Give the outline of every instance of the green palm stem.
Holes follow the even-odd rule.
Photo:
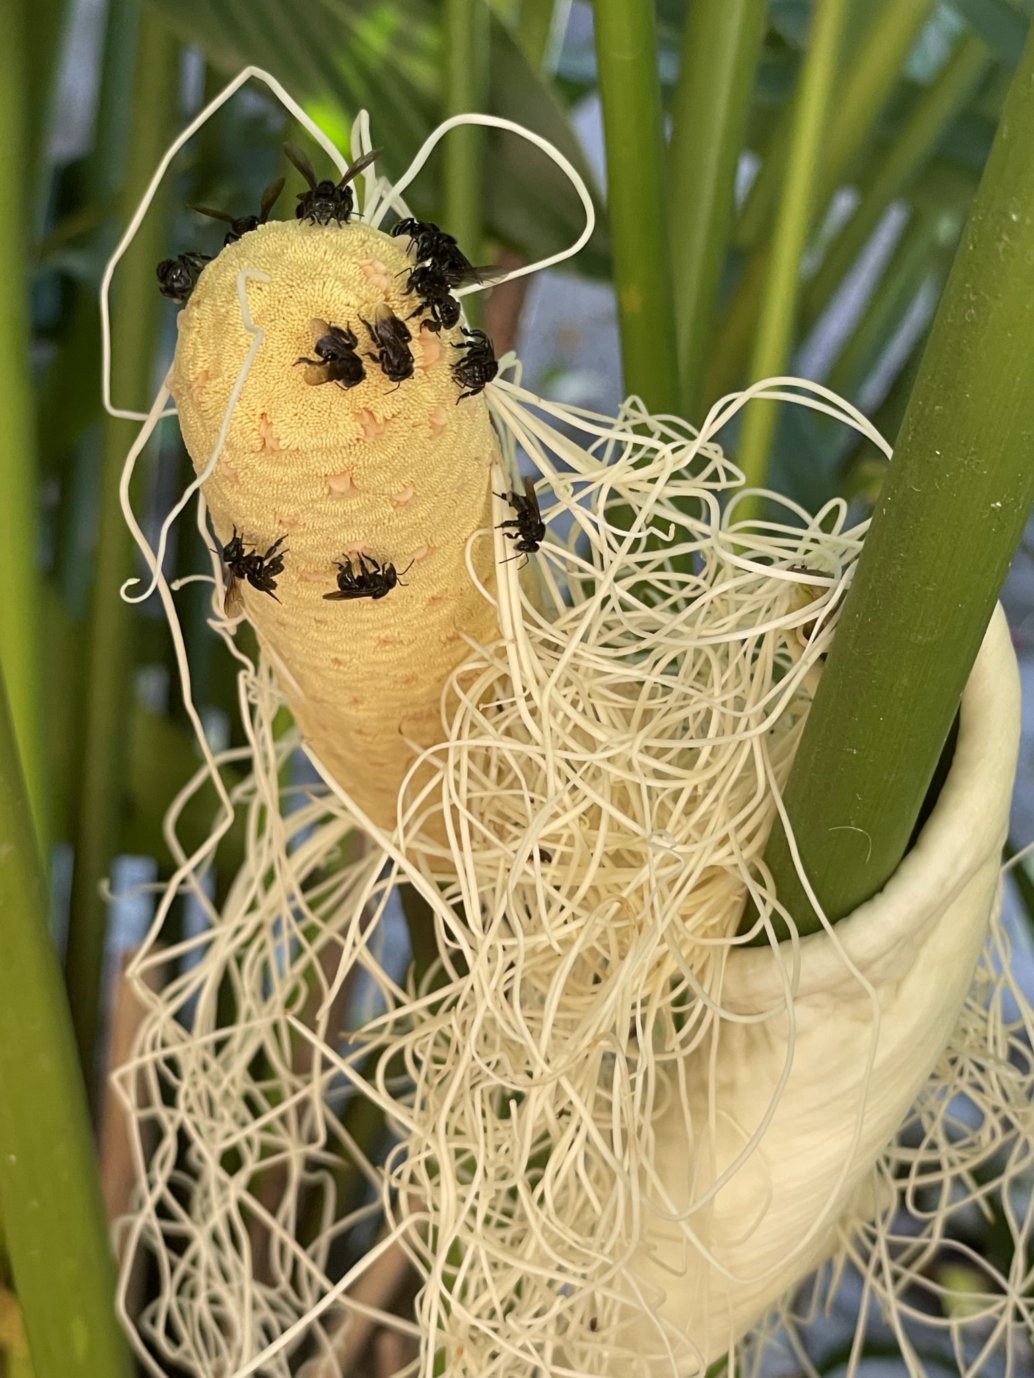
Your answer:
[[[138,0],[108,0],[103,49],[101,59],[100,86],[101,98],[98,102],[94,146],[89,156],[87,172],[89,189],[107,207],[112,207],[122,182],[133,122],[126,119],[126,110],[132,100],[135,58],[140,33],[141,7]],[[109,234],[115,228],[109,224]],[[112,233],[112,247],[116,239]]]
[[[554,19],[556,0],[520,0],[518,15],[518,32],[522,46],[537,70],[543,70],[549,55]]]
[[[1034,429],[1034,389],[1030,385],[1030,360],[1034,351],[1034,38],[1032,31],[1009,89],[996,137],[938,311],[878,504],[785,792],[786,809],[806,873],[828,917],[835,922],[885,885],[903,856],[954,718],[959,700],[1034,498],[1030,442]],[[804,933],[819,927],[792,863],[786,837],[777,826],[765,855],[780,897]],[[959,558],[963,549],[979,552],[979,560]]]
[[[32,1365],[19,1302],[11,1287],[10,1269],[7,1257],[6,1244],[0,1229],[0,1373],[5,1378],[33,1378]]]
[[[822,163],[817,167],[813,214],[819,215],[866,141],[899,71],[930,0],[885,0],[857,57],[847,63],[842,90],[830,109],[822,144]],[[758,304],[771,268],[769,242],[756,242],[769,223],[768,212],[762,224],[761,209],[773,206],[776,197],[764,185],[784,173],[789,153],[791,114],[772,138],[764,166],[756,179],[762,185],[746,203],[735,241],[751,250],[729,301],[722,314],[722,327],[713,345],[705,386],[705,401],[710,402],[741,384],[751,345]]]
[[[923,285],[943,274],[942,265],[956,243],[960,226],[956,217],[925,208],[914,211],[895,248],[858,321],[838,352],[824,380],[828,387],[843,396],[853,398],[903,321]]]
[[[929,325],[917,340],[872,417],[873,422],[879,432],[893,444],[898,436],[919,371],[923,355],[929,339]],[[886,462],[880,455],[881,462],[886,466]],[[870,444],[869,453],[873,452]]]
[[[406,883],[399,888],[404,918],[409,936],[414,979],[418,985],[440,954],[437,946],[432,908],[428,901],[410,884]]]
[[[774,232],[773,244],[760,300],[760,311],[750,369],[752,379],[782,374],[787,368],[792,344],[799,289],[799,266],[817,203],[825,139],[844,30],[849,11],[848,0],[825,0],[814,11],[807,52],[794,103],[788,170]],[[750,405],[745,414],[737,458],[749,486],[763,485],[767,471],[768,454],[776,418],[774,403]]]
[[[839,469],[839,491],[850,501],[860,501],[870,509],[875,506],[889,463],[866,438],[860,437],[849,443]],[[893,444],[900,428],[919,369],[919,364],[929,336],[928,326],[913,345],[910,352],[891,383],[882,400],[869,417],[877,431]]]
[[[1012,867],[1009,873],[1013,881],[1027,921],[1032,933],[1034,933],[1034,881],[1022,861]],[[1004,857],[1006,861],[1012,861],[1020,850],[1010,837],[1004,847]]]
[[[125,168],[126,149],[132,124],[124,115],[132,100],[132,82],[140,9],[139,0],[109,0],[101,60],[98,102],[92,149],[86,161],[83,190],[84,201],[105,219],[97,238],[104,250],[115,247],[114,204]],[[96,351],[99,323],[95,284],[77,286],[70,312],[39,396],[37,413],[42,453],[59,460],[74,448],[97,415],[97,379],[78,362]],[[59,543],[60,554],[69,549],[73,577],[81,574],[82,552],[71,537],[86,520],[79,504],[62,493],[61,516],[66,525]]]
[[[746,259],[730,299],[720,312],[720,326],[711,341],[710,355],[704,379],[704,404],[709,405],[741,384],[758,317],[758,306],[771,267],[771,252],[767,245],[755,251]]]
[[[133,661],[132,611],[119,597],[119,588],[133,569],[133,544],[120,512],[118,489],[124,455],[133,434],[132,423],[110,419],[105,423],[99,501],[100,519],[87,643],[90,656],[86,686],[82,761],[66,969],[77,1041],[88,1086],[93,1089],[107,910],[99,888],[117,851],[125,778],[126,726]],[[164,253],[163,197],[157,197],[116,278],[113,295],[113,401],[139,408],[154,392],[154,351],[162,302],[155,285],[154,266]],[[174,132],[178,111],[179,47],[155,12],[148,7],[141,12],[132,108],[135,113],[125,167],[125,221]]]
[[[48,629],[48,660],[53,660],[54,648],[61,646],[63,673],[46,711],[52,835],[69,842],[74,836],[81,772],[81,733],[78,709],[85,699],[87,657],[84,650],[92,582],[82,577],[93,561],[101,446],[96,369],[82,367],[82,359],[96,359],[100,325],[95,281],[72,283],[64,326],[36,397],[36,421],[40,452],[57,475],[59,498],[53,518],[54,580],[63,608],[48,598],[43,620]],[[124,117],[132,98],[132,80],[140,0],[108,0],[93,148],[87,161],[83,181],[83,199],[105,217],[95,241],[103,252],[115,246],[114,204],[125,166],[125,150],[130,124]],[[73,728],[60,742],[53,728],[56,714]]]
[[[38,472],[29,362],[29,316],[26,284],[22,274],[12,269],[0,277],[0,560],[0,665],[6,678],[20,756],[28,786],[34,824],[41,843],[49,834],[43,726],[39,690],[41,667],[37,499]],[[0,147],[4,149],[7,190],[0,205],[0,262],[10,265],[25,263],[28,250],[28,229],[25,203],[20,191],[27,181],[27,98],[29,73],[26,57],[29,24],[19,3],[0,4]]]
[[[125,1343],[114,1315],[114,1278],[85,1097],[58,961],[48,932],[46,886],[3,683],[0,678],[0,910],[4,915],[4,950],[0,970],[0,1211],[36,1378],[128,1378],[130,1368]]]
[[[489,77],[489,27],[490,13],[486,0],[445,0],[444,15],[446,60],[444,117],[469,112],[480,112],[486,108]],[[443,147],[443,217],[446,228],[459,242],[471,262],[483,262],[483,161],[485,140],[483,127],[470,126],[453,129],[446,137]],[[474,294],[464,299],[464,310],[474,326],[479,325],[482,313],[480,294]]]
[[[53,100],[62,48],[61,40],[70,6],[67,0],[8,0],[4,7],[20,10],[22,39],[28,88],[32,98],[25,103],[27,168],[30,174],[24,182],[11,183],[11,187],[33,186],[31,203],[34,210],[43,204],[48,189],[44,181],[49,177],[51,169],[45,155],[45,139],[53,110]]]
[[[681,406],[667,205],[665,159],[653,0],[594,0],[595,40],[606,152],[608,203],[625,391],[639,395],[653,412],[677,412]]]
[[[807,327],[817,319],[870,238],[890,204],[903,194],[931,159],[951,123],[964,108],[992,66],[991,54],[982,39],[970,33],[962,37],[936,79],[919,97],[861,187],[860,202],[828,246],[820,266],[804,289],[802,304],[803,323]]]
[[[882,0],[864,30],[857,50],[846,54],[835,107],[830,110],[823,145],[826,184],[830,190],[837,185],[861,149],[900,75],[901,69],[923,25],[932,10],[932,0]],[[745,201],[737,229],[736,241],[739,248],[752,249],[764,238],[782,194],[787,159],[792,156],[794,114],[788,111],[772,139],[769,153],[759,171]],[[825,0],[814,8],[813,26],[820,17]]]
[[[748,115],[756,67],[768,8],[766,0],[695,0],[685,23],[680,69],[672,106],[672,129],[668,161],[669,209],[683,415],[696,418],[704,402],[703,367],[711,337],[718,292],[734,216],[734,182]]]

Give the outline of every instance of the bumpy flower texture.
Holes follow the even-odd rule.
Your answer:
[[[141,1163],[136,1209],[120,1228],[123,1315],[148,1373],[349,1375],[372,1346],[389,1372],[460,1375],[696,1375],[728,1352],[752,1375],[772,1352],[810,1374],[811,1323],[827,1296],[848,1309],[859,1336],[891,1332],[912,1373],[990,1373],[1031,1319],[1021,1266],[1030,1227],[1030,1011],[1011,981],[1004,933],[995,923],[958,1021],[896,1127],[851,1167],[851,1193],[828,1191],[772,1245],[766,1130],[802,1091],[821,1094],[821,1065],[756,1083],[751,1122],[735,1124],[752,1067],[730,1071],[720,1049],[747,1021],[778,1042],[793,1022],[792,994],[749,1012],[724,978],[748,895],[769,935],[774,907],[760,859],[864,532],[836,501],[814,516],[773,495],[763,523],[741,519],[742,478],[714,437],[753,396],[818,408],[887,450],[865,418],[821,388],[779,379],[719,402],[698,429],[629,400],[615,418],[559,406],[524,390],[512,355],[485,388],[466,396],[454,368],[469,346],[465,319],[421,314],[413,238],[386,232],[409,208],[372,165],[354,179],[361,220],[269,220],[213,256],[180,312],[176,358],[129,462],[171,397],[197,471],[197,519],[213,554],[211,624],[237,663],[246,751],[212,752],[193,710],[174,593],[140,535],[172,632],[205,761],[168,813],[178,866],[131,972],[147,1010],[132,1058],[118,1076]],[[966,1245],[969,1220],[991,1210],[1019,1262],[1006,1276]],[[375,326],[390,317],[407,323],[412,372],[395,382],[376,358]],[[209,841],[191,856],[176,842],[178,817],[214,790],[222,804]],[[362,378],[327,378],[320,323],[353,334]],[[512,492],[526,497],[517,462],[532,476],[546,536],[521,553]],[[165,942],[173,901],[189,895],[206,918],[199,933]],[[160,1294],[136,1313],[133,1280],[145,1255],[157,1262]],[[226,884],[230,819],[246,851]],[[782,1140],[807,1180],[810,1146]],[[253,659],[238,634],[243,615],[258,640]],[[956,1305],[945,1268],[968,1280]],[[352,156],[371,147],[361,119]]]

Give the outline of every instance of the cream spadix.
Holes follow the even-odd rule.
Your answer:
[[[200,473],[210,462],[243,364],[256,338],[245,322],[239,292],[262,339],[242,386],[214,470],[203,489],[220,541],[227,544],[234,528],[261,552],[283,536],[284,563],[273,598],[242,581],[238,590],[305,737],[325,765],[378,824],[392,826],[398,787],[417,750],[441,739],[441,686],[473,640],[482,642],[496,635],[493,610],[477,590],[465,563],[472,533],[491,526],[491,465],[500,458],[483,395],[463,398],[452,369],[462,355],[460,330],[434,332],[409,319],[414,373],[396,385],[370,355],[379,349],[370,329],[387,306],[403,322],[420,303],[406,288],[412,264],[406,241],[361,224],[318,226],[296,221],[266,223],[226,248],[207,266],[182,313],[171,381],[185,443]],[[314,320],[351,332],[365,375],[356,386],[312,382],[319,369],[297,361],[314,355]],[[336,588],[337,562],[363,554],[395,568],[403,582],[378,600],[326,601]],[[492,543],[485,538],[471,547],[472,568],[484,584],[494,581]]]

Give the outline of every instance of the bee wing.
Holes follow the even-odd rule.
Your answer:
[[[386,327],[386,333],[402,342],[409,342],[412,338],[411,333],[403,320],[397,316],[385,301],[377,304],[374,310],[374,319],[378,326]]]
[[[454,281],[449,285],[460,286],[476,283],[480,285],[492,285],[494,279],[503,275],[509,270],[500,264],[477,265],[471,265]]]
[[[311,189],[315,189],[317,182],[310,160],[304,153],[291,143],[285,142],[282,147],[285,154],[294,166],[301,174]]]
[[[241,614],[244,610],[243,590],[239,581],[231,575],[226,585],[223,607],[224,615],[229,618]]]
[[[351,181],[362,171],[373,163],[380,153],[380,148],[369,151],[349,166],[345,173],[337,184],[339,188],[343,187]]]
[[[286,178],[281,177],[269,185],[263,193],[259,213],[259,222],[263,224],[267,221],[269,215],[284,187]]]
[[[332,333],[332,327],[329,322],[319,318],[311,318],[309,324],[314,344],[325,336]]]
[[[317,386],[331,381],[329,363],[315,364],[307,363],[303,375],[305,383],[310,386]]]
[[[527,501],[537,514],[539,510],[534,480],[531,476],[526,476],[524,482],[524,487]]]
[[[223,211],[216,209],[192,203],[189,203],[187,208],[204,215],[224,222],[232,224],[234,220],[233,216]]]

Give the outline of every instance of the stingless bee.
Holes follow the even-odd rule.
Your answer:
[[[286,155],[307,182],[310,190],[298,194],[297,219],[308,219],[313,224],[328,225],[333,221],[339,225],[348,223],[354,210],[354,192],[349,183],[377,157],[380,150],[372,150],[350,165],[337,183],[329,179],[317,181],[311,162],[303,152],[289,143],[282,145]]]
[[[180,254],[177,258],[163,260],[157,266],[156,273],[161,294],[176,303],[181,305],[186,303],[197,284],[198,279],[205,265],[211,261],[211,256],[192,251]]]
[[[243,609],[241,582],[246,582],[256,589],[269,595],[279,602],[275,592],[278,577],[283,573],[285,555],[290,552],[278,549],[287,536],[282,534],[263,554],[255,548],[248,550],[242,537],[234,525],[231,540],[220,547],[220,555],[228,573],[223,610],[228,617],[234,615]]]
[[[526,556],[537,552],[545,536],[546,528],[540,512],[533,479],[529,475],[524,482],[525,491],[523,496],[514,491],[495,495],[506,501],[516,511],[516,517],[499,523],[499,529],[503,530],[508,539],[514,541],[516,554],[508,558],[516,560],[522,553]]]
[[[393,237],[408,236],[410,243],[409,250],[418,263],[427,264],[440,274],[451,287],[461,286],[465,281],[480,280],[480,273],[485,270],[475,268],[460,249],[455,238],[432,222],[423,222],[410,217],[400,221],[391,229]]]
[[[462,332],[465,339],[459,343],[454,343],[453,348],[467,351],[451,368],[453,378],[460,387],[465,389],[457,399],[457,403],[465,398],[478,394],[495,378],[498,368],[491,341],[483,330],[463,327]]]
[[[285,178],[279,178],[268,186],[263,194],[258,215],[252,215],[236,218],[223,211],[200,205],[192,204],[188,208],[202,214],[229,224],[230,228],[224,239],[224,246],[236,242],[245,234],[265,223],[285,184]]]
[[[405,322],[398,318],[386,304],[382,303],[375,310],[373,324],[360,316],[377,348],[375,352],[367,352],[366,357],[379,364],[386,377],[397,384],[412,376],[414,369],[414,357],[409,346],[412,336]]]
[[[439,270],[428,265],[420,265],[410,272],[406,288],[407,293],[417,296],[420,300],[416,309],[410,313],[409,319],[426,313],[431,317],[420,322],[422,327],[437,333],[444,329],[451,329],[459,322],[461,313],[459,302],[452,296],[449,282]]]
[[[338,563],[337,590],[323,595],[325,600],[352,600],[367,597],[376,600],[383,598],[397,585],[403,587],[400,576],[392,563],[381,564],[373,557],[360,552],[354,560],[346,554]],[[405,574],[412,566],[412,562],[400,573]]]
[[[333,382],[348,390],[365,379],[365,369],[357,350],[358,338],[348,325],[341,328],[316,317],[309,322],[313,334],[315,358],[300,357],[294,363],[306,365],[304,378],[307,384],[315,386]]]

